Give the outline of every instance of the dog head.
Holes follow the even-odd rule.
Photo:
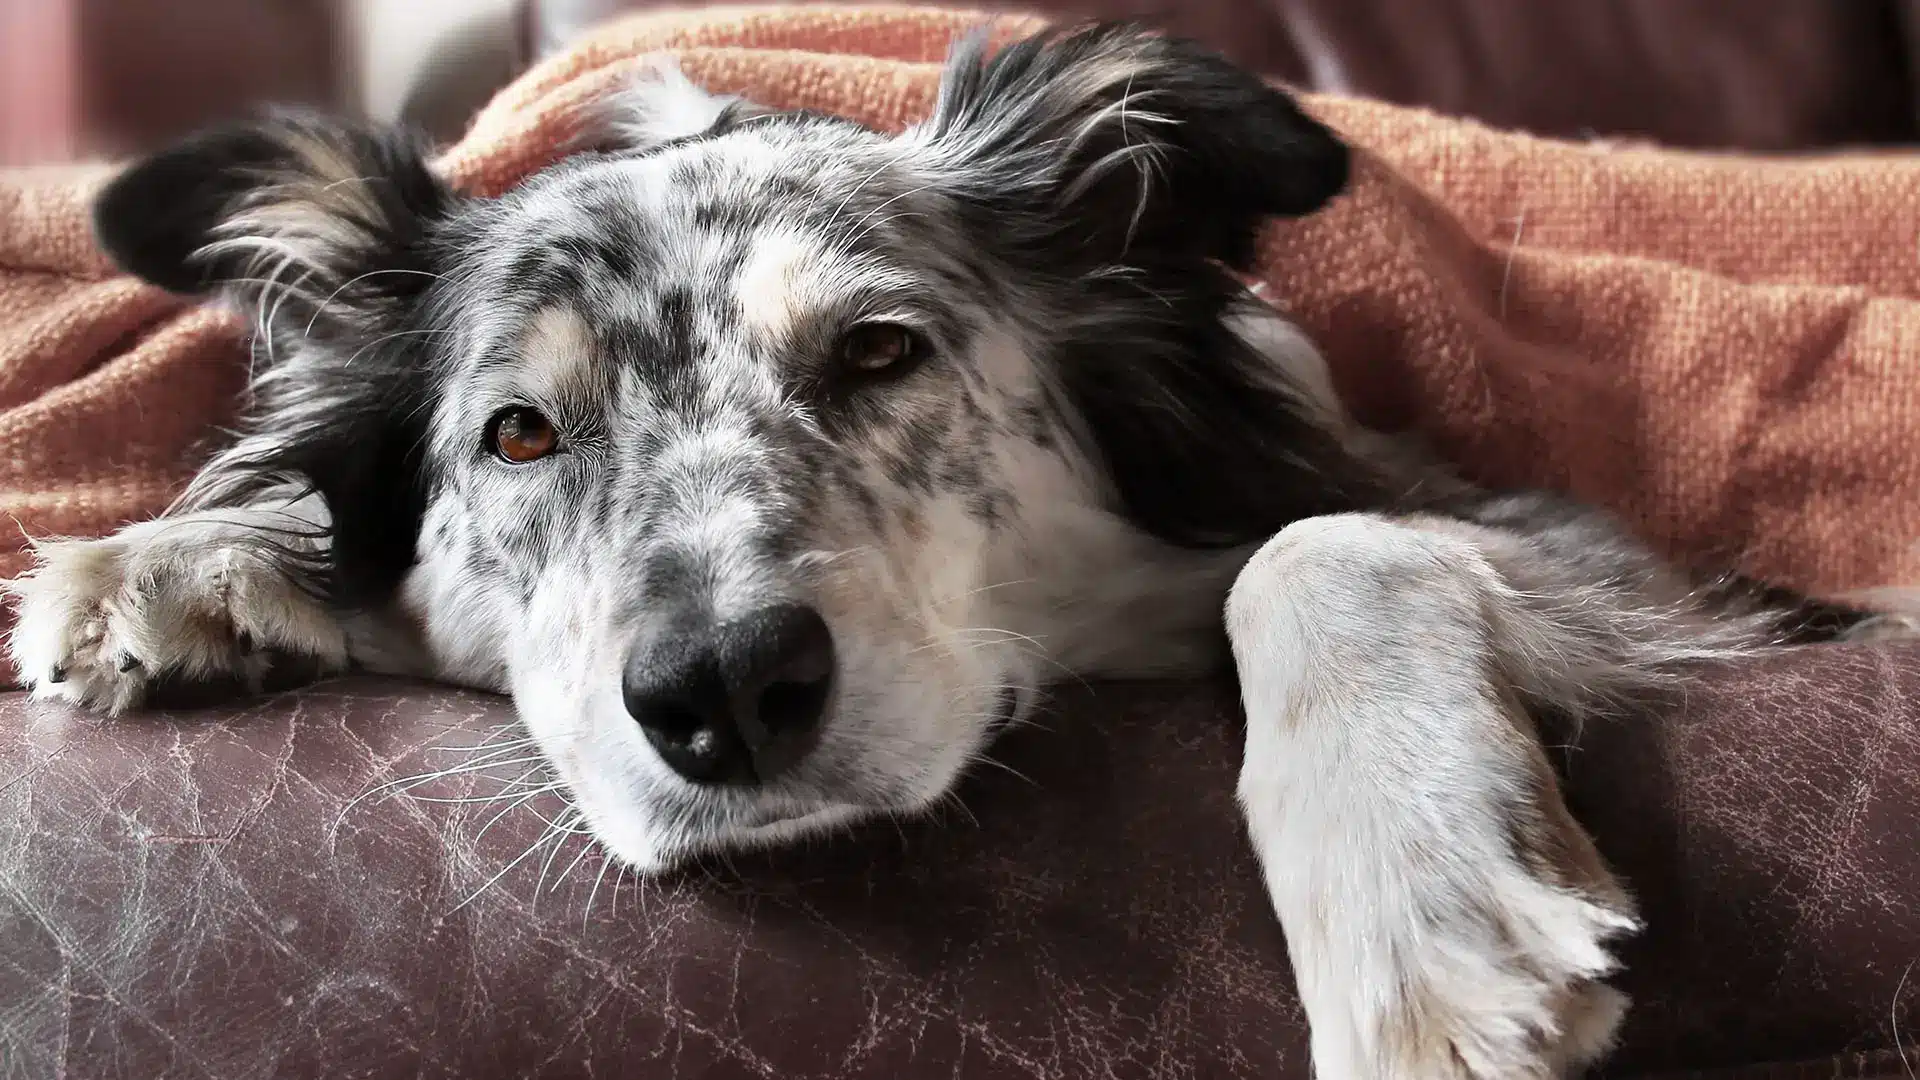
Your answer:
[[[715,846],[775,840],[864,815],[910,811],[940,799],[993,732],[1055,674],[1180,670],[1213,653],[1221,594],[1243,548],[1295,518],[1350,506],[1360,485],[1313,389],[1287,375],[1312,352],[1282,333],[1265,335],[1232,271],[1247,266],[1263,218],[1313,212],[1344,186],[1347,151],[1285,95],[1196,46],[1121,26],[1048,33],[991,55],[974,39],[952,55],[931,118],[899,135],[706,94],[667,68],[623,94],[596,144],[491,201],[456,196],[399,136],[294,116],[199,137],[134,168],[101,197],[97,219],[106,246],[132,271],[177,291],[224,291],[254,316],[257,366],[248,440],[203,476],[201,489],[230,499],[254,477],[304,478],[333,510],[334,595],[342,605],[400,602],[419,620],[442,670],[505,689],[597,835],[628,861],[651,867]]]

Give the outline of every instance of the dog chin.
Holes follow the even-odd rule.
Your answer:
[[[834,804],[791,816],[770,816],[759,823],[733,826],[721,833],[716,846],[730,850],[756,849],[790,844],[882,815],[884,810],[847,804]]]
[[[589,815],[589,826],[596,839],[615,857],[643,875],[667,874],[708,856],[784,847],[883,815],[886,809],[838,802],[807,809],[786,807],[736,815],[739,820],[698,830],[681,830],[673,835],[627,815]]]

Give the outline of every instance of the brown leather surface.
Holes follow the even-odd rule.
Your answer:
[[[543,797],[494,819],[500,805],[382,797],[342,810],[381,779],[474,760],[470,753],[429,749],[494,739],[510,716],[497,700],[376,681],[343,681],[231,709],[107,722],[15,697],[0,698],[0,1077],[569,1077],[1305,1077],[1301,1015],[1231,799],[1240,722],[1223,687],[1133,686],[1067,691],[1045,727],[1010,734],[996,756],[1013,770],[985,769],[944,817],[647,883],[607,875],[574,837],[549,865],[537,851],[464,906],[461,902],[528,848],[557,804]],[[1774,1062],[1736,1076],[1905,1076],[1891,1038],[1920,1026],[1919,915],[1920,652],[1827,648],[1719,672],[1658,723],[1591,728],[1568,756],[1569,779],[1608,852],[1633,879],[1654,930],[1630,949],[1637,1006],[1614,1075]],[[454,799],[499,793],[499,780],[440,780],[416,793]]]
[[[1540,0],[983,0],[970,5],[1041,11],[1068,16],[1137,19],[1206,41],[1245,65],[1313,89],[1415,104],[1544,135],[1640,138],[1677,146],[1778,151],[1915,141],[1914,0],[1616,0],[1545,3]],[[549,50],[609,13],[644,7],[691,6],[686,0],[529,0],[533,39]]]
[[[1896,1027],[1911,1040],[1920,1019],[1920,759],[1920,649],[1811,648],[1764,664],[1728,667],[1706,686],[1690,690],[1668,720],[1636,729],[1591,724],[1563,764],[1574,810],[1596,835],[1606,856],[1629,877],[1651,931],[1621,953],[1630,971],[1619,983],[1638,1003],[1623,1032],[1622,1061],[1663,1065],[1791,1060],[1890,1047]]]

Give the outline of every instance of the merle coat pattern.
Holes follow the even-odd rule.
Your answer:
[[[978,37],[956,47],[931,118],[899,136],[708,94],[660,64],[610,107],[594,144],[494,200],[451,191],[405,135],[289,113],[196,136],[125,171],[98,199],[98,234],[122,267],[167,289],[215,295],[252,317],[255,361],[245,424],[166,515],[100,540],[45,541],[25,579],[11,652],[37,693],[120,713],[166,682],[261,678],[277,657],[421,675],[508,693],[585,829],[640,870],[935,805],[993,735],[1058,675],[1174,674],[1234,660],[1249,712],[1241,799],[1293,957],[1321,1077],[1556,1077],[1601,1055],[1626,1003],[1606,985],[1609,941],[1637,926],[1631,902],[1562,804],[1539,728],[1632,709],[1705,658],[1905,624],[1664,566],[1602,516],[1544,494],[1487,494],[1346,417],[1313,345],[1238,283],[1265,219],[1312,213],[1344,188],[1348,150],[1289,98],[1195,45],[1116,25],[1048,32],[990,56]]]

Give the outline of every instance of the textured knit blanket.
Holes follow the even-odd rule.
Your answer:
[[[1396,106],[1312,96],[1305,104],[1360,148],[1351,192],[1322,214],[1270,228],[1260,264],[1266,294],[1321,343],[1354,413],[1374,426],[1417,429],[1470,476],[1490,484],[1551,486],[1612,510],[1670,554],[1823,593],[1920,580],[1920,293],[1920,158],[1864,155],[1804,161],[1758,160],[1532,139]],[[22,569],[24,535],[99,533],[161,510],[230,414],[245,371],[240,331],[229,316],[194,308],[113,274],[89,241],[86,202],[104,169],[0,173],[0,509],[20,524],[0,553],[0,577]],[[802,6],[652,14],[613,24],[506,88],[441,161],[455,183],[478,195],[502,191],[561,153],[583,110],[656,50],[674,51],[694,80],[771,105],[828,110],[897,130],[927,112],[949,40],[986,16],[929,9]],[[1037,28],[1037,20],[1000,19],[1002,37]]]

